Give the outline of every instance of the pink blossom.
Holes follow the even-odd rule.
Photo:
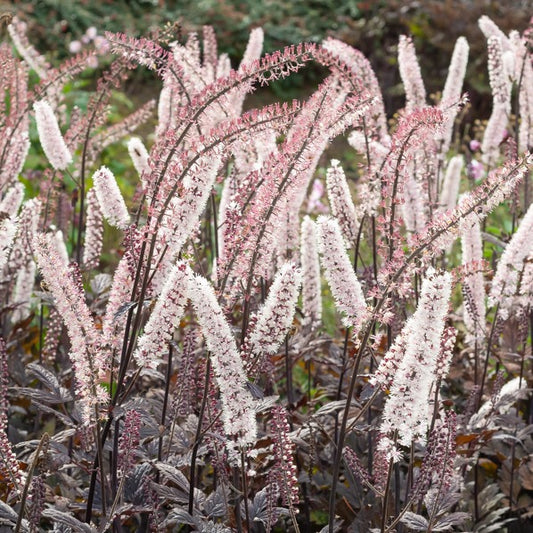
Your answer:
[[[118,447],[118,467],[121,476],[127,476],[128,474],[133,468],[135,466],[136,452],[139,445],[141,418],[140,414],[134,409],[129,409],[126,413],[124,423],[124,427],[119,440]]]
[[[103,166],[93,175],[93,180],[97,198],[104,216],[111,225],[124,230],[128,225],[130,221],[130,217],[124,200],[114,176],[112,172],[107,167]]]
[[[95,408],[101,403],[107,400],[107,393],[101,386],[99,382],[99,376],[104,373],[109,366],[106,352],[99,347],[99,336],[91,313],[86,303],[80,280],[76,280],[77,274],[65,262],[58,247],[55,235],[51,234],[38,234],[33,242],[38,265],[48,289],[54,297],[56,307],[64,322],[70,339],[71,347],[70,355],[76,379],[76,390],[84,423],[89,424],[93,423],[95,419]]]
[[[33,106],[34,110],[40,142],[49,161],[56,170],[65,170],[72,161],[72,156],[67,147],[64,139],[60,131],[57,120],[51,107],[45,100],[35,102]]]
[[[102,214],[94,187],[87,192],[87,211],[86,226],[85,243],[83,253],[83,262],[84,267],[90,269],[98,266],[103,245],[103,225]]]
[[[273,450],[276,465],[271,469],[271,473],[269,477],[270,482],[276,485],[280,497],[283,504],[291,507],[299,503],[299,498],[297,468],[294,458],[295,445],[290,438],[290,428],[287,411],[281,406],[275,406],[272,410],[271,434],[273,442]]]
[[[468,167],[469,175],[475,180],[479,180],[483,175],[484,170],[484,166],[482,163],[475,159],[474,159],[469,163]]]
[[[533,234],[533,203],[528,210],[512,238],[501,257],[495,274],[492,283],[489,295],[489,304],[494,305],[499,304],[500,314],[505,318],[507,317],[516,297],[521,274],[525,266],[525,260],[533,251],[533,240],[531,237]]]
[[[398,61],[400,73],[405,88],[406,100],[406,109],[407,113],[411,112],[416,108],[425,107],[426,93],[419,66],[414,46],[411,38],[401,35],[398,47]]]
[[[94,38],[94,45],[97,53],[101,55],[108,53],[109,51],[110,46],[108,41],[105,37],[98,35]]]
[[[149,171],[149,156],[148,152],[143,143],[141,139],[137,137],[132,137],[128,143],[128,152],[131,158],[135,168],[140,176],[145,172]]]
[[[87,59],[86,63],[89,68],[97,68],[99,63],[98,61],[98,57],[94,55],[91,55],[87,57]]]
[[[479,269],[483,258],[483,250],[481,232],[479,222],[475,220],[467,219],[460,224],[462,251],[462,259],[463,265],[473,264],[478,265],[478,270],[472,273],[467,275],[464,281],[464,289],[466,296],[464,304],[464,319],[468,334],[468,341],[482,338],[484,334],[485,322],[485,292],[483,274]]]
[[[44,56],[39,53],[30,43],[26,35],[27,28],[27,24],[19,19],[15,16],[11,24],[7,25],[8,32],[17,50],[29,67],[35,71],[41,79],[45,78],[50,67]]]
[[[236,439],[237,443],[243,447],[256,442],[257,428],[253,399],[246,385],[247,380],[239,352],[229,324],[218,302],[213,288],[207,280],[200,276],[192,276],[189,282],[189,295],[209,351],[217,384],[220,391],[224,428],[227,435]]]
[[[168,344],[183,315],[185,306],[187,302],[187,289],[192,273],[184,263],[180,262],[173,267],[168,276],[149,319],[145,326],[143,335],[139,339],[134,356],[139,367],[156,368],[159,362],[168,350]]]
[[[414,314],[408,320],[401,333],[404,352],[393,379],[390,394],[384,408],[381,432],[386,433],[397,430],[399,443],[409,447],[413,439],[425,441],[427,429],[432,417],[431,413],[430,392],[434,382],[437,368],[437,358],[441,350],[441,339],[444,329],[451,290],[451,277],[449,273],[439,274],[430,269],[423,282],[418,306]]]
[[[24,186],[21,182],[17,182],[9,188],[4,195],[0,203],[0,212],[8,214],[10,216],[15,216],[18,212],[24,196]]]
[[[461,173],[464,163],[464,158],[460,155],[456,155],[449,160],[444,177],[440,194],[440,204],[443,209],[453,209],[456,205],[460,187]]]
[[[347,253],[339,225],[336,220],[330,217],[321,216],[317,221],[319,250],[322,257],[322,263],[325,268],[325,275],[333,295],[337,307],[343,314],[343,322],[346,327],[353,327],[355,336],[364,322],[368,317],[368,311],[363,292]]]
[[[323,196],[325,188],[323,184],[319,179],[315,179],[312,186],[311,193],[309,196],[307,206],[307,212],[310,213],[314,212],[323,213],[327,213],[328,209],[322,202],[321,199]]]
[[[357,218],[356,211],[346,177],[343,169],[338,160],[333,159],[330,166],[327,171],[326,180],[329,201],[332,212],[338,222],[344,237],[349,248],[355,246],[359,226]]]
[[[267,354],[271,355],[276,353],[283,341],[292,324],[296,305],[302,280],[301,271],[292,263],[285,263],[276,275],[265,302],[256,315],[253,328],[247,337],[247,350],[254,355]]]
[[[322,304],[320,270],[317,243],[317,232],[316,225],[307,215],[302,222],[301,235],[301,245],[300,249],[301,253],[301,264],[303,284],[302,289],[302,305],[304,317],[304,324],[317,327],[320,322],[322,314]]]
[[[7,218],[0,222],[0,271],[4,267],[8,260],[16,233],[17,229],[17,222],[14,216],[11,218]]]
[[[75,41],[71,41],[69,45],[69,49],[70,53],[75,54],[81,52],[82,48],[83,47],[81,42],[77,40],[73,40]]]
[[[133,283],[128,264],[128,256],[124,255],[119,262],[115,270],[104,317],[102,327],[103,339],[103,343],[108,345],[112,348],[119,349],[122,334],[126,320],[127,313],[117,316],[122,306],[130,302]]]
[[[446,117],[444,122],[442,135],[438,136],[437,140],[441,142],[440,150],[441,154],[446,154],[449,148],[456,116],[459,109],[458,104],[461,98],[461,93],[468,60],[469,46],[465,37],[459,37],[456,42],[453,53],[440,104],[441,108],[446,109]]]
[[[91,27],[87,28],[85,35],[91,40],[94,40],[97,35],[97,29],[94,27]]]
[[[481,145],[481,143],[476,139],[474,139],[470,141],[469,146],[470,150],[474,152],[480,149]]]

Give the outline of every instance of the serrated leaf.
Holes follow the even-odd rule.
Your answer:
[[[51,390],[57,389],[60,387],[60,383],[58,379],[54,373],[47,369],[43,366],[35,362],[31,362],[26,367],[29,374],[32,375],[40,381],[47,388]]]
[[[113,317],[113,321],[115,321],[115,322],[131,309],[137,306],[138,302],[127,302],[122,304],[121,304],[117,311],[116,312]]]
[[[68,391],[64,398],[58,391],[49,391],[41,389],[25,387],[15,389],[18,393],[31,399],[42,403],[55,404],[59,404],[68,402],[73,400]]]
[[[345,408],[346,402],[345,400],[339,400],[337,401],[332,401],[323,406],[314,413],[314,416],[321,416],[333,413],[341,410]]]
[[[180,489],[187,493],[189,492],[190,485],[188,480],[182,472],[176,468],[170,465],[166,464],[162,462],[157,462],[156,467],[161,473],[171,481],[175,483]]]
[[[406,512],[402,518],[401,522],[408,526],[408,527],[417,531],[427,531],[429,524],[427,519],[422,516],[412,512]]]
[[[58,522],[73,528],[74,531],[82,533],[97,533],[97,530],[88,524],[80,521],[73,516],[67,513],[58,510],[54,508],[48,508],[43,511],[42,514],[44,517],[49,518],[55,522]]]
[[[16,524],[18,517],[18,513],[14,511],[11,507],[1,500],[0,501],[0,518],[4,518],[5,519],[11,523]]]
[[[100,295],[111,286],[112,282],[112,278],[109,274],[103,273],[98,274],[91,280],[90,284],[92,292],[96,295]]]
[[[436,522],[432,528],[432,531],[446,531],[452,528],[452,527],[460,525],[471,517],[470,513],[460,512],[454,512],[441,518]]]
[[[181,508],[174,508],[169,515],[169,519],[176,520],[178,524],[197,525],[198,522],[196,518],[190,515],[188,512]]]
[[[277,402],[280,396],[275,395],[273,396],[268,396],[263,398],[259,400],[254,403],[254,408],[257,413],[265,412],[272,408]]]

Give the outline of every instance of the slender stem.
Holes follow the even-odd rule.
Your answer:
[[[248,491],[246,470],[245,453],[243,449],[241,452],[241,476],[242,490],[244,503],[246,523],[249,531],[251,529],[251,525],[248,504]]]
[[[38,446],[36,450],[34,458],[29,469],[21,498],[21,505],[17,520],[16,527],[15,525],[14,533],[19,533],[22,526],[22,522],[25,511],[25,507],[28,495],[30,484],[33,477],[34,472],[40,458],[41,452],[42,450],[46,451],[50,440],[50,437],[48,433],[44,433],[41,438]]]
[[[194,492],[196,477],[196,462],[198,450],[202,439],[202,426],[206,404],[209,397],[209,389],[211,365],[210,359],[208,356],[206,364],[205,381],[202,401],[198,418],[198,423],[191,457],[190,474],[188,509],[189,514],[192,516],[194,511]]]
[[[290,358],[289,348],[288,341],[288,335],[286,335],[285,340],[285,370],[286,378],[287,398],[289,409],[291,409],[295,401],[293,388],[292,365]]]
[[[97,454],[99,458],[99,467],[101,490],[102,511],[104,515],[106,515],[107,499],[106,481],[105,477],[103,457],[103,448],[101,439],[98,406],[95,407],[96,415],[96,419],[95,428],[96,434]]]
[[[165,383],[165,392],[163,402],[161,418],[161,422],[162,430],[166,425],[166,415],[168,403],[170,384],[172,370],[173,346],[172,341],[169,345],[169,348],[167,364],[167,369]],[[162,461],[163,435],[159,436],[158,453],[158,461]]]
[[[388,507],[390,488],[391,481],[394,464],[392,460],[390,460],[389,468],[388,469],[386,485],[384,491],[384,495],[382,507],[381,528],[381,533],[385,533],[388,514]]]
[[[480,407],[482,400],[483,391],[485,383],[487,373],[488,369],[488,365],[491,352],[491,348],[494,335],[498,321],[498,314],[500,302],[499,304],[498,302],[495,312],[491,329],[487,343],[487,347],[485,359],[483,368],[483,372],[481,378],[479,393],[478,398],[478,408]]]

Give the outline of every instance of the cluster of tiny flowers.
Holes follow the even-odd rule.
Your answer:
[[[482,428],[486,429],[495,427],[499,422],[500,417],[497,415],[502,415],[508,412],[512,406],[521,395],[522,390],[527,388],[527,381],[519,377],[516,377],[502,386],[499,391],[495,390],[491,396],[470,419],[467,426],[470,430]]]
[[[358,226],[356,211],[353,202],[348,184],[342,167],[339,161],[334,159],[327,171],[326,178],[328,197],[332,213],[337,220],[346,239],[348,247],[354,246],[357,238]]]
[[[17,50],[31,69],[32,69],[37,73],[40,78],[46,77],[50,66],[45,59],[30,43],[26,35],[27,28],[27,24],[17,17],[13,17],[12,23],[8,25],[8,32]]]
[[[33,105],[40,142],[46,156],[53,167],[57,170],[65,170],[72,161],[72,156],[61,133],[56,117],[49,103],[44,100],[36,101]]]
[[[102,327],[103,341],[112,348],[119,349],[120,336],[125,320],[120,320],[118,315],[123,304],[130,301],[133,281],[128,262],[128,256],[125,254],[119,262],[115,270],[104,317]],[[122,316],[125,318],[125,312]]]
[[[257,319],[248,339],[248,348],[252,354],[275,354],[279,348],[291,326],[302,280],[301,270],[292,263],[286,263],[278,272],[269,291],[267,299],[257,314]]]
[[[120,54],[125,58],[138,64],[157,71],[162,75],[165,71],[168,59],[168,52],[153,41],[145,38],[134,38],[121,34],[116,34],[109,32],[103,32],[109,44],[111,53]]]
[[[448,74],[442,94],[440,107],[446,109],[446,117],[442,135],[438,136],[437,140],[441,142],[440,150],[441,154],[447,153],[453,130],[453,127],[458,108],[455,104],[460,100],[461,92],[468,62],[469,46],[465,37],[459,37],[456,42],[452,56],[449,69]]]
[[[529,165],[533,163],[533,157],[529,154],[522,159],[509,161],[499,168],[492,171],[480,185],[471,191],[462,195],[454,209],[437,214],[429,225],[413,239],[412,247],[424,251],[425,258],[429,259],[436,253],[448,247],[455,239],[459,231],[459,223],[465,219],[482,221],[493,209],[505,199],[509,197],[523,178]]]
[[[9,187],[9,188],[5,193],[0,203],[0,212],[5,213],[10,216],[16,215],[23,200],[24,196],[24,185],[20,182],[16,182],[13,186]]]
[[[440,205],[443,210],[452,209],[456,206],[460,186],[461,172],[464,165],[464,159],[462,155],[456,155],[449,160],[444,177],[440,194]]]
[[[124,428],[119,440],[118,455],[118,468],[120,471],[122,476],[126,476],[133,468],[135,464],[135,458],[136,450],[139,445],[141,418],[139,412],[134,409],[131,409],[126,412],[124,423]]]
[[[441,339],[441,348],[437,359],[435,373],[437,380],[446,379],[452,359],[457,336],[457,330],[451,326],[444,327],[444,330]]]
[[[8,260],[13,243],[17,230],[17,224],[15,218],[7,218],[0,222],[0,271],[4,267]]]
[[[371,480],[367,470],[362,464],[360,460],[355,451],[350,448],[346,446],[343,450],[343,456],[346,463],[353,474],[362,484],[367,485],[371,483]]]
[[[171,339],[175,329],[179,324],[187,302],[187,290],[189,279],[193,275],[186,265],[180,262],[173,267],[164,285],[144,330],[144,334],[140,337],[134,357],[139,367],[155,368],[163,355],[167,350],[168,343]]]
[[[386,434],[397,429],[399,444],[410,446],[412,440],[418,438],[424,441],[429,419],[431,421],[430,408],[430,391],[435,379],[437,357],[441,349],[441,339],[444,329],[451,289],[451,277],[449,273],[439,274],[429,270],[423,282],[418,306],[415,312],[407,322],[401,334],[405,339],[405,350],[391,387],[390,395],[384,407],[383,422],[380,431]]]
[[[372,139],[376,138],[381,142],[387,142],[388,135],[387,130],[387,124],[382,92],[377,78],[368,59],[358,50],[332,37],[328,37],[322,44],[324,50],[329,52],[344,63],[359,77],[362,83],[374,100],[373,111],[367,115],[370,121],[369,128]]]
[[[44,510],[46,501],[46,487],[42,475],[32,477],[30,489],[30,500],[28,503],[28,521],[30,525],[29,533],[37,533],[39,530],[39,526],[42,514]]]
[[[130,217],[123,197],[113,174],[107,167],[103,166],[93,175],[94,186],[100,207],[105,218],[110,224],[120,229],[125,229],[128,225],[130,221]]]
[[[70,357],[72,362],[77,384],[77,391],[81,406],[84,422],[90,423],[94,414],[94,407],[106,399],[106,393],[97,381],[100,373],[104,372],[108,366],[105,351],[98,349],[99,336],[89,309],[86,303],[80,284],[74,279],[72,270],[62,256],[54,234],[38,234],[33,242],[38,265],[47,287],[54,297],[56,306],[66,326],[71,343]]]
[[[149,155],[147,150],[142,141],[137,137],[132,137],[128,143],[128,151],[133,163],[135,168],[140,176],[145,172],[149,171]]]
[[[272,410],[271,432],[273,443],[273,448],[275,460],[275,466],[272,471],[274,478],[278,488],[283,505],[296,506],[299,502],[297,468],[294,462],[294,445],[290,439],[290,427],[287,418],[287,411],[281,406],[277,405]]]
[[[234,338],[229,325],[218,302],[213,288],[205,278],[196,275],[191,277],[188,286],[188,294],[194,309],[209,351],[217,384],[220,391],[224,429],[227,435],[236,439],[238,445],[244,446],[255,442],[257,431],[253,398],[246,385],[246,379],[241,358]]]
[[[531,205],[500,259],[498,265],[495,275],[493,279],[489,296],[489,304],[492,305],[499,303],[500,315],[503,319],[507,317],[517,295],[521,275],[526,265],[525,261],[533,251],[533,206]]]
[[[400,73],[405,90],[406,96],[406,110],[408,113],[425,105],[426,93],[419,66],[416,56],[415,49],[411,38],[401,34],[398,47],[398,61]]]
[[[343,322],[346,327],[354,327],[354,333],[357,333],[362,324],[368,317],[368,311],[362,289],[345,248],[345,242],[338,223],[333,218],[321,216],[317,221],[319,250],[322,257],[322,263],[325,268],[325,274],[337,307],[344,315]]]
[[[500,38],[496,36],[492,36],[488,38],[488,52],[489,78],[493,94],[493,109],[483,136],[482,149],[484,162],[488,164],[493,163],[498,156],[499,145],[505,136],[508,119],[511,108],[511,83],[507,73],[505,72],[503,46]]]
[[[317,245],[317,237],[316,224],[307,215],[302,222],[301,235],[301,251],[302,287],[302,307],[305,325],[316,325],[320,323],[322,312],[320,269]]]
[[[97,268],[99,262],[103,244],[103,225],[102,214],[95,190],[96,189],[92,188],[87,193],[87,216],[86,223],[85,244],[83,254],[83,264],[84,268],[89,269]]]
[[[10,480],[18,491],[23,483],[23,473],[20,467],[17,459],[11,447],[7,434],[8,417],[7,414],[8,407],[7,390],[9,379],[6,346],[4,339],[0,337],[0,473],[5,481]]]
[[[402,332],[397,335],[393,343],[388,350],[381,361],[375,373],[370,378],[369,382],[374,386],[378,385],[385,391],[389,390],[393,382],[405,352],[406,344],[406,333],[408,335],[407,324],[402,331]]]
[[[422,463],[419,474],[411,490],[410,496],[417,501],[421,500],[429,488],[432,483],[439,483],[444,491],[448,489],[451,483],[454,470],[454,464],[456,457],[456,446],[457,418],[455,413],[450,410],[443,414],[443,419],[437,422],[434,429],[429,436],[425,454]]]
[[[376,439],[376,445],[374,449],[372,480],[375,486],[378,490],[383,491],[385,487],[391,462],[391,451],[394,451],[395,449],[387,435],[378,432]]]
[[[466,276],[464,282],[464,287],[465,291],[470,297],[465,299],[464,312],[464,317],[465,325],[469,334],[469,340],[481,339],[484,333],[485,323],[485,293],[483,273],[479,270]],[[462,261],[463,265],[467,265],[471,263],[480,264],[483,258],[482,242],[480,226],[477,220],[467,219],[460,224],[462,251]]]

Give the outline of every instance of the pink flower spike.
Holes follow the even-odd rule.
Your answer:
[[[469,146],[470,150],[474,152],[480,149],[481,145],[481,144],[478,140],[474,139],[470,141]]]
[[[465,295],[464,310],[464,321],[468,333],[467,338],[467,342],[483,339],[485,324],[485,294],[483,274],[480,269],[483,258],[483,249],[481,231],[479,222],[474,219],[466,219],[460,223],[461,240],[462,250],[462,261],[463,265],[476,265],[477,270],[466,276],[463,286],[463,291]]]
[[[451,290],[451,277],[449,273],[438,274],[431,268],[423,281],[419,303],[417,308],[400,333],[401,341],[392,346],[402,345],[398,355],[404,355],[393,363],[399,366],[395,371],[390,393],[384,408],[381,431],[386,434],[397,429],[399,444],[407,446],[411,445],[412,440],[418,438],[425,442],[428,425],[431,420],[430,394],[436,377],[438,357],[441,351],[441,341],[445,326]],[[390,375],[387,370],[384,375]]]
[[[146,367],[154,369],[161,360],[163,355],[167,352],[168,344],[183,315],[187,300],[187,285],[193,273],[184,263],[179,262],[170,272],[144,330],[144,334],[139,339],[137,349],[133,356],[140,368]]]
[[[53,167],[57,170],[65,170],[72,161],[72,156],[68,149],[60,130],[57,120],[51,107],[45,100],[34,102],[33,108],[34,108],[37,127],[40,141],[46,156]]]
[[[333,159],[330,166],[327,171],[327,175],[326,180],[328,196],[332,212],[338,222],[348,247],[354,246],[357,238],[358,228],[358,224],[355,206],[354,206],[350,191],[343,168],[338,160]]]
[[[499,303],[500,314],[503,318],[507,318],[510,310],[516,299],[519,285],[524,280],[521,280],[522,274],[525,267],[525,262],[528,257],[533,251],[533,240],[531,237],[533,233],[533,205],[532,203],[501,257],[495,274],[492,283],[489,295],[489,304],[493,306]]]
[[[302,222],[301,233],[301,263],[303,283],[302,290],[302,308],[304,316],[304,325],[308,325],[314,328],[319,326],[322,314],[321,284],[319,259],[317,245],[317,235],[316,224],[307,215]]]
[[[109,224],[123,230],[129,225],[130,217],[125,203],[114,176],[110,170],[103,165],[93,176],[93,180],[96,193],[102,212]]]
[[[426,92],[422,78],[419,64],[416,56],[416,52],[411,38],[401,34],[399,41],[398,50],[398,61],[400,73],[405,90],[406,96],[406,109],[407,113],[411,112],[416,108],[420,108],[425,106]]]
[[[343,322],[346,327],[353,327],[355,336],[363,323],[368,317],[368,311],[362,289],[345,248],[344,240],[338,222],[330,217],[320,216],[317,221],[319,250],[322,256],[322,263],[325,268],[325,274],[337,307],[344,315]]]
[[[149,156],[148,152],[141,139],[137,137],[132,137],[128,143],[128,151],[133,163],[135,168],[141,177],[144,172],[149,170],[149,161],[148,163]]]
[[[254,401],[246,385],[247,380],[242,361],[230,326],[217,300],[214,289],[207,279],[197,275],[190,278],[188,293],[209,350],[216,381],[219,389],[222,406],[222,415],[225,432],[230,437],[235,438],[239,446],[246,446],[255,442],[257,433],[257,426],[255,416]]]
[[[291,263],[286,263],[278,272],[270,289],[266,301],[257,314],[257,320],[253,329],[249,336],[249,349],[251,353],[258,354],[264,353],[269,354],[276,354],[292,324],[293,318],[302,280],[301,270]]]

